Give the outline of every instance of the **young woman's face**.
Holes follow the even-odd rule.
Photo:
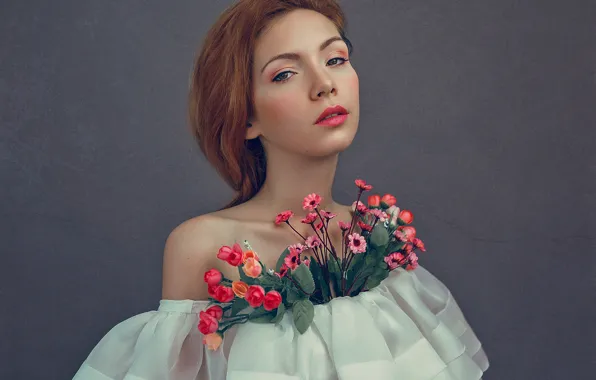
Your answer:
[[[357,74],[349,61],[348,48],[340,36],[334,24],[324,16],[314,11],[299,9],[275,19],[257,40],[254,54],[253,83],[255,115],[251,120],[252,127],[247,129],[247,138],[252,139],[260,136],[266,151],[282,150],[313,157],[322,157],[339,153],[350,145],[357,131],[359,120],[359,83]],[[327,107],[341,105],[349,112],[346,121],[341,125],[332,128],[316,125],[316,120]],[[296,53],[299,57],[295,60],[286,58],[270,61],[273,57],[283,53]],[[320,50],[321,45],[333,37],[337,38]]]

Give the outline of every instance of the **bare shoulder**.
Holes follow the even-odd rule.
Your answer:
[[[207,288],[203,280],[203,273],[212,267],[218,266],[217,259],[215,254],[221,245],[223,226],[224,220],[215,214],[211,213],[192,218],[183,222],[172,230],[167,238],[164,249],[163,266],[162,299],[183,300],[181,299],[203,300],[208,298]]]

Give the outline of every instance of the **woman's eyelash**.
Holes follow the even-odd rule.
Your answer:
[[[284,71],[280,73],[272,80],[275,83],[281,83],[285,82],[291,78],[292,77],[288,78],[279,80],[276,80],[276,79],[284,74],[289,73],[294,73],[291,71]],[[346,62],[350,60],[342,57],[335,57],[331,59],[328,62],[335,60],[340,60],[343,62],[341,63],[333,66],[340,66],[346,63]]]

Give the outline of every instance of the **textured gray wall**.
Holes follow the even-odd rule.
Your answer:
[[[417,228],[428,249],[420,261],[452,290],[492,361],[485,379],[594,379],[596,371],[596,232],[596,89],[596,7],[593,1],[501,0],[484,1],[344,0],[361,89],[360,130],[352,147],[341,156],[335,190],[337,199],[345,203],[353,201],[353,178],[361,176],[381,190],[393,192],[402,206],[414,211]],[[2,1],[0,16],[0,115],[0,230],[2,260],[0,266],[0,379],[70,379],[98,340],[115,324],[133,315],[157,308],[160,297],[163,244],[169,232],[180,222],[223,205],[233,195],[198,152],[185,125],[187,81],[195,51],[209,26],[231,1],[15,1]],[[380,156],[380,150],[393,150],[391,160]]]

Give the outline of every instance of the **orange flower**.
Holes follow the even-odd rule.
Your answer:
[[[208,349],[211,350],[217,350],[221,344],[222,342],[222,337],[218,332],[214,332],[203,336],[203,344],[207,345]]]
[[[245,263],[248,258],[253,258],[258,261],[259,261],[259,258],[256,252],[249,250],[247,251],[245,251],[243,255],[243,263]]]
[[[232,284],[232,289],[235,295],[240,298],[244,298],[246,293],[248,289],[248,284],[242,281],[233,281]]]
[[[256,278],[260,275],[262,271],[262,267],[259,261],[258,261],[251,257],[247,258],[242,268],[244,272],[247,276],[252,278]]]

